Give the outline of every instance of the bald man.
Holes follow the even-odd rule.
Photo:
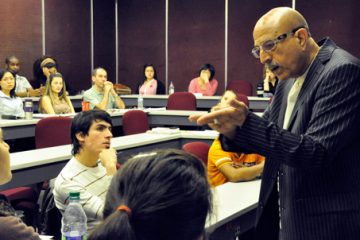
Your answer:
[[[266,157],[257,212],[256,227],[258,239],[305,240],[351,240],[360,239],[360,61],[339,47],[330,39],[326,38],[317,43],[311,36],[308,24],[300,13],[290,8],[281,7],[272,9],[259,19],[253,30],[254,47],[252,53],[280,79],[276,92],[271,104],[261,118],[249,111],[243,103],[234,100],[227,106],[217,111],[201,116],[191,116],[200,124],[207,124],[221,133],[222,148],[229,151],[260,154]]]

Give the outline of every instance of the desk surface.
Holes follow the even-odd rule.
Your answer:
[[[0,190],[26,185],[42,181],[56,177],[62,168],[71,157],[71,145],[64,145],[55,147],[39,149],[13,153],[10,154],[11,164],[11,169],[13,173],[13,178],[10,183],[0,186]],[[159,148],[176,148],[180,149],[183,144],[183,140],[190,139],[194,141],[195,139],[212,141],[219,134],[214,131],[180,131],[171,134],[151,133],[145,133],[112,138],[111,146],[117,150],[119,157],[132,155],[142,151],[147,151]]]
[[[151,96],[143,96],[144,106],[147,107],[166,107],[167,103],[168,95],[153,95]],[[197,102],[197,109],[204,109],[208,110],[215,105],[220,101],[221,96],[196,96]],[[263,112],[269,104],[270,98],[266,98],[253,96],[248,96],[249,104],[250,109]],[[138,95],[121,95],[121,97],[125,103],[127,107],[133,106],[137,106],[137,101]]]
[[[250,211],[255,209],[257,206],[259,194],[260,190],[261,180],[256,180],[252,181],[235,183],[228,182],[213,189],[213,205],[214,211],[213,215],[209,217],[206,224],[206,228],[207,232],[211,232],[220,226],[235,219],[236,218]]]
[[[204,111],[187,111],[156,109],[149,109],[145,110],[149,116],[149,125],[152,126],[164,125],[171,126],[197,126],[196,123],[188,121],[188,116],[195,114],[200,114],[207,113]],[[35,118],[30,120],[21,119],[15,120],[0,120],[0,126],[3,130],[4,139],[6,140],[30,137],[35,137],[35,125],[40,119]],[[113,124],[115,127],[122,126],[122,117],[125,112],[132,109],[116,109],[114,110],[109,110],[113,120]],[[33,115],[36,116],[36,114]]]
[[[167,103],[168,95],[153,95],[151,96],[143,96],[144,102],[144,107],[166,107]],[[197,109],[203,109],[207,110],[218,103],[221,97],[222,96],[197,96]],[[269,104],[270,98],[252,96],[248,96],[249,101],[250,109],[263,112]],[[138,95],[121,95],[121,97],[125,103],[126,107],[137,106],[137,101]],[[81,109],[81,104],[83,96],[81,95],[77,95],[73,96],[69,96],[75,109]],[[40,97],[33,97],[31,98],[22,98],[25,99],[32,99],[34,104],[34,109],[37,111]]]

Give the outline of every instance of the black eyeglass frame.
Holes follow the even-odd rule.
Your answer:
[[[280,42],[286,39],[290,36],[295,34],[299,29],[304,28],[305,28],[304,26],[300,26],[300,27],[295,28],[288,32],[280,35],[274,39],[272,40],[268,40],[264,42],[259,46],[255,46],[251,51],[253,56],[258,59],[260,58],[260,53],[261,49],[266,52],[268,53],[274,50],[279,42]]]

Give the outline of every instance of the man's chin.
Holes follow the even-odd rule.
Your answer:
[[[282,72],[278,74],[275,74],[276,77],[281,81],[283,81],[289,78],[289,74],[285,73],[286,72]]]

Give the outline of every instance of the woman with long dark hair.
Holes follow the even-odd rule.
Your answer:
[[[143,81],[138,85],[137,92],[138,94],[147,95],[165,94],[165,88],[164,84],[160,81],[159,81],[157,77],[157,73],[155,68],[154,65],[150,64],[145,64],[143,69],[144,77]]]

